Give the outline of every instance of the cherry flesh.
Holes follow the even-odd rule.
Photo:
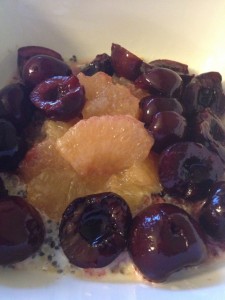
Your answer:
[[[126,247],[127,233],[132,219],[130,209],[124,200],[119,196],[113,193],[108,192],[99,194],[89,195],[75,200],[68,206],[63,215],[59,231],[59,235],[62,248],[65,254],[71,263],[82,268],[101,268],[111,263]]]
[[[75,76],[57,76],[46,80],[38,85],[34,89],[31,93],[30,98],[33,104],[42,111],[43,111],[46,116],[53,119],[58,120],[66,121],[79,116],[84,106],[85,102],[85,95],[83,86],[81,86],[77,77]]]

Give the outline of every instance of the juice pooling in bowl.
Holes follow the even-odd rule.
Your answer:
[[[50,49],[36,46],[23,47],[18,50],[18,66],[20,78],[18,83],[9,84],[0,91],[0,129],[2,133],[0,167],[3,181],[1,185],[0,214],[13,196],[6,197],[6,187],[12,195],[10,186],[15,178],[23,188],[18,191],[24,195],[22,201],[41,213],[45,227],[45,240],[43,230],[32,239],[40,241],[32,253],[33,257],[12,266],[19,268],[33,263],[49,269],[54,268],[60,273],[69,269],[79,275],[105,277],[110,274],[123,273],[126,279],[140,273],[147,281],[161,282],[180,269],[202,263],[224,247],[225,236],[222,229],[225,222],[224,205],[224,146],[225,128],[221,120],[224,113],[225,99],[221,84],[222,80],[220,73],[210,72],[197,75],[189,74],[188,66],[179,62],[163,59],[148,63],[117,44],[112,44],[111,54],[100,54],[84,67],[77,62],[66,64],[60,54]],[[17,261],[13,257],[1,264],[13,264]],[[221,213],[215,217],[216,206],[221,208]],[[0,252],[6,245],[2,242]],[[30,256],[30,252],[20,260]]]

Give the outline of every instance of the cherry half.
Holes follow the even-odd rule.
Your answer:
[[[147,280],[155,282],[160,282],[164,281],[173,273],[185,267],[199,264],[205,260],[207,256],[207,252],[205,244],[205,238],[204,233],[196,221],[186,212],[182,209],[174,205],[165,203],[151,205],[134,217],[131,227],[128,240],[128,250],[135,265]]]
[[[121,197],[113,193],[107,192],[105,193],[95,194],[76,199],[69,205],[63,214],[59,232],[60,241],[63,251],[71,263],[82,268],[101,268],[111,263],[126,247],[127,233],[132,219],[130,210],[126,202]]]

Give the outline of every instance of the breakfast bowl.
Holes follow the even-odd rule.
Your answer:
[[[142,69],[149,68],[148,63],[163,60],[163,65],[158,67],[164,70],[169,66],[164,63],[178,62],[189,69],[188,85],[195,75],[210,72],[214,73],[212,81],[219,79],[222,83],[216,90],[215,94],[221,93],[221,99],[225,99],[221,90],[225,73],[225,42],[222,35],[224,21],[225,3],[221,1],[214,2],[165,0],[153,1],[142,0],[138,1],[105,1],[101,0],[91,1],[66,0],[62,2],[50,0],[39,2],[32,0],[2,0],[0,10],[0,34],[1,38],[0,55],[0,88],[12,82],[25,81],[25,75],[18,72],[18,49],[28,46],[37,46],[51,49],[60,54],[85,88],[86,96],[88,95],[88,79],[79,73],[99,54],[111,54],[115,49],[125,51],[125,56],[134,57],[142,64]],[[52,203],[44,213],[45,238],[43,236],[44,247],[39,249],[37,255],[31,251],[31,258],[22,262],[6,264],[0,267],[0,290],[2,299],[41,299],[63,299],[70,296],[76,299],[110,299],[114,298],[145,299],[152,297],[162,299],[188,299],[192,297],[196,299],[222,299],[225,294],[225,266],[224,243],[220,238],[215,251],[213,236],[209,238],[207,251],[202,245],[199,256],[210,252],[210,259],[197,266],[187,265],[164,280],[149,280],[143,277],[130,261],[128,254],[122,251],[110,268],[110,273],[100,264],[96,270],[92,266],[80,271],[83,265],[78,265],[78,269],[69,266],[68,260],[67,241],[64,237],[68,217],[76,204],[71,204],[67,210],[65,204],[63,219],[59,226],[60,220],[53,222],[50,217],[55,218],[54,211],[56,204]],[[30,167],[27,155],[18,168],[23,171],[24,181],[18,179],[18,170],[1,173],[10,195],[24,196],[27,192],[27,183],[33,175],[27,171],[27,163]],[[90,169],[81,163],[74,163],[70,152],[64,151],[68,136],[73,138],[72,130],[65,131],[62,123],[57,123],[65,135],[57,140],[57,150],[82,176],[91,177]],[[123,86],[122,90],[132,87],[133,78],[127,78],[123,81],[118,77],[127,77],[117,71],[117,77],[113,83],[102,72],[98,78],[107,84],[106,96],[112,84]],[[123,118],[110,119],[114,127],[118,127],[126,121],[127,133],[136,124],[129,115]],[[45,127],[45,134],[53,134],[55,115],[48,111],[47,115],[52,119]],[[132,256],[138,247],[140,234],[127,245]],[[96,117],[90,114],[92,108],[82,112],[84,119],[90,118],[91,126],[96,126]],[[99,124],[94,133],[104,136],[104,116],[98,119]],[[63,171],[57,186],[55,183],[53,190],[60,195],[61,191],[60,185],[69,173]],[[139,146],[142,142],[141,137],[146,134],[138,121],[136,139]],[[157,190],[155,212],[165,197],[161,190]],[[188,201],[188,207],[200,208],[193,195]],[[95,177],[101,176],[101,161],[104,155],[97,162]],[[223,173],[222,167],[216,158],[212,164],[217,167],[217,172]],[[219,106],[218,113],[222,120],[225,107],[225,102]],[[165,185],[165,176],[160,176],[166,192],[170,193],[172,188]],[[139,92],[132,96],[141,98],[149,96],[148,92]],[[46,159],[37,155],[36,163],[42,166]],[[34,90],[29,94],[34,104],[38,90]],[[51,187],[55,174],[45,180],[46,184]],[[120,198],[110,194],[126,210],[126,206]],[[104,169],[107,174],[115,167],[113,161],[112,166],[108,162],[108,168]],[[200,118],[210,118],[212,113],[207,110]],[[175,93],[165,96],[161,90],[157,97],[174,97]],[[123,169],[131,167],[125,159],[119,163],[124,165]],[[160,212],[166,214],[170,208],[160,206]],[[140,148],[150,147],[151,141],[146,138],[147,142]],[[95,202],[99,202],[98,197],[108,197],[107,189],[104,195],[96,196]],[[58,238],[59,230],[61,247],[55,242]],[[65,122],[60,112],[58,122]],[[27,130],[30,140],[34,131]],[[86,193],[79,195],[81,204]],[[167,201],[174,204],[172,194]],[[84,92],[79,85],[79,97]],[[182,149],[176,145],[176,151],[182,153]],[[151,94],[158,88],[151,86]],[[80,123],[76,120],[70,127],[75,126]],[[205,161],[210,160],[207,150]],[[136,228],[130,231],[130,235],[135,234]],[[42,206],[37,206],[33,205],[41,212]],[[30,160],[35,159],[31,150]],[[173,227],[174,234],[178,234],[177,229]],[[111,144],[112,149],[116,149],[116,144]],[[215,177],[223,180],[222,174]],[[92,150],[86,155],[91,158]],[[163,166],[160,173],[165,174]],[[165,157],[171,151],[172,144]],[[120,151],[127,152],[121,146]],[[185,216],[185,220],[189,222],[189,217]],[[97,149],[101,154],[101,146]],[[69,256],[70,262],[75,260]],[[78,112],[76,117],[81,120]],[[33,186],[28,184],[30,191]],[[41,231],[43,226],[38,223]],[[128,212],[127,220],[131,218]],[[182,146],[187,148],[184,141]],[[148,70],[147,74],[154,74]],[[49,150],[53,146],[48,144]],[[129,154],[132,160],[134,155]],[[191,111],[188,116],[195,113]],[[184,196],[181,192],[179,198]],[[186,108],[188,112],[189,103]],[[53,256],[51,250],[55,251]],[[76,130],[82,127],[77,126]],[[100,137],[97,143],[101,142]]]

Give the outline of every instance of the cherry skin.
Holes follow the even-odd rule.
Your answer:
[[[185,115],[191,118],[196,114],[200,112],[206,108],[210,108],[213,113],[218,116],[222,116],[225,111],[225,96],[223,93],[222,85],[221,83],[222,79],[221,75],[217,72],[207,72],[209,73],[204,73],[194,77],[189,84],[185,87],[184,93],[182,97],[182,103],[184,110]]]
[[[214,113],[213,115],[212,111],[208,108],[200,112],[199,112],[197,116],[194,120],[194,123],[192,133],[192,137],[194,141],[201,143],[207,147],[209,149],[218,154],[222,161],[225,162],[225,126],[221,120],[222,119],[218,118]]]
[[[222,182],[216,182],[212,187],[205,203],[201,209],[200,212],[199,217],[199,221],[202,226],[202,227],[206,232],[208,234],[214,239],[220,241],[225,241],[225,181],[220,181]]]
[[[181,94],[183,82],[181,77],[175,72],[169,69],[165,68],[153,68],[153,69],[139,76],[135,81],[136,86],[143,89],[148,90],[152,95],[157,96],[174,98],[179,98]]]
[[[214,182],[221,180],[224,174],[224,165],[219,157],[214,153],[210,151],[204,146],[202,144],[191,142],[179,142],[165,149],[160,155],[159,168],[159,179],[165,191],[170,195],[177,197],[181,197],[187,200],[195,201],[203,199],[208,195],[209,190]]]
[[[18,67],[20,75],[22,74],[22,71],[25,64],[31,57],[38,55],[47,55],[55,58],[61,60],[63,60],[61,54],[51,49],[45,47],[37,46],[26,46],[18,49],[17,62]]]
[[[80,71],[83,73],[87,76],[91,76],[100,71],[112,76],[114,72],[112,65],[111,58],[110,56],[104,53],[96,56],[94,60],[90,62],[87,66],[86,66]]]
[[[126,49],[117,44],[112,44],[111,51],[111,56],[112,66],[116,75],[119,77],[123,77],[129,80],[135,80],[141,73],[142,60],[138,57]]]
[[[205,237],[203,232],[197,222],[186,212],[182,209],[171,204],[162,203],[152,205],[146,208],[134,217],[129,234],[128,243],[128,251],[134,263],[137,268],[147,280],[155,282],[160,282],[164,281],[173,273],[185,267],[199,264],[205,260],[207,256],[207,252],[205,244]]]
[[[8,120],[13,123],[16,129],[20,130],[27,126],[31,119],[33,112],[33,107],[30,101],[28,91],[25,86],[19,83],[14,83],[6,86],[0,91],[0,117]]]
[[[22,75],[22,79],[24,83],[28,88],[32,89],[40,83],[45,80],[55,76],[68,76],[72,74],[72,72],[68,65],[62,61],[53,57],[45,55],[38,55],[30,58],[26,63],[23,68]]]
[[[140,120],[145,123],[146,126],[150,125],[151,121],[152,123],[152,119],[158,112],[167,111],[174,111],[178,113],[178,114],[182,114],[183,110],[182,106],[178,100],[174,98],[156,97],[152,97],[150,94],[150,96],[143,97],[139,103],[139,106],[141,110],[141,113]]]
[[[187,123],[184,117],[177,113],[173,111],[165,111],[157,113],[152,119],[151,123],[148,127],[149,132],[151,133],[155,141],[152,150],[156,152],[156,153],[160,153],[167,147],[171,145],[180,141],[184,140],[186,135],[187,129]]]
[[[22,261],[29,257],[39,249],[42,244],[44,240],[45,232],[44,225],[41,218],[39,213],[27,202],[23,198],[15,196],[10,196],[6,197],[1,197],[0,200],[0,264],[3,265],[11,264]]]
[[[23,159],[27,149],[26,144],[23,138],[18,136],[15,128],[12,123],[9,122],[4,119],[0,119],[0,171],[14,171],[18,166],[21,160]]]
[[[63,214],[59,232],[60,241],[63,251],[71,263],[82,268],[101,268],[111,263],[126,247],[127,233],[132,219],[130,210],[126,202],[121,197],[113,193],[107,192],[105,193],[90,195],[76,199],[69,205]]]

